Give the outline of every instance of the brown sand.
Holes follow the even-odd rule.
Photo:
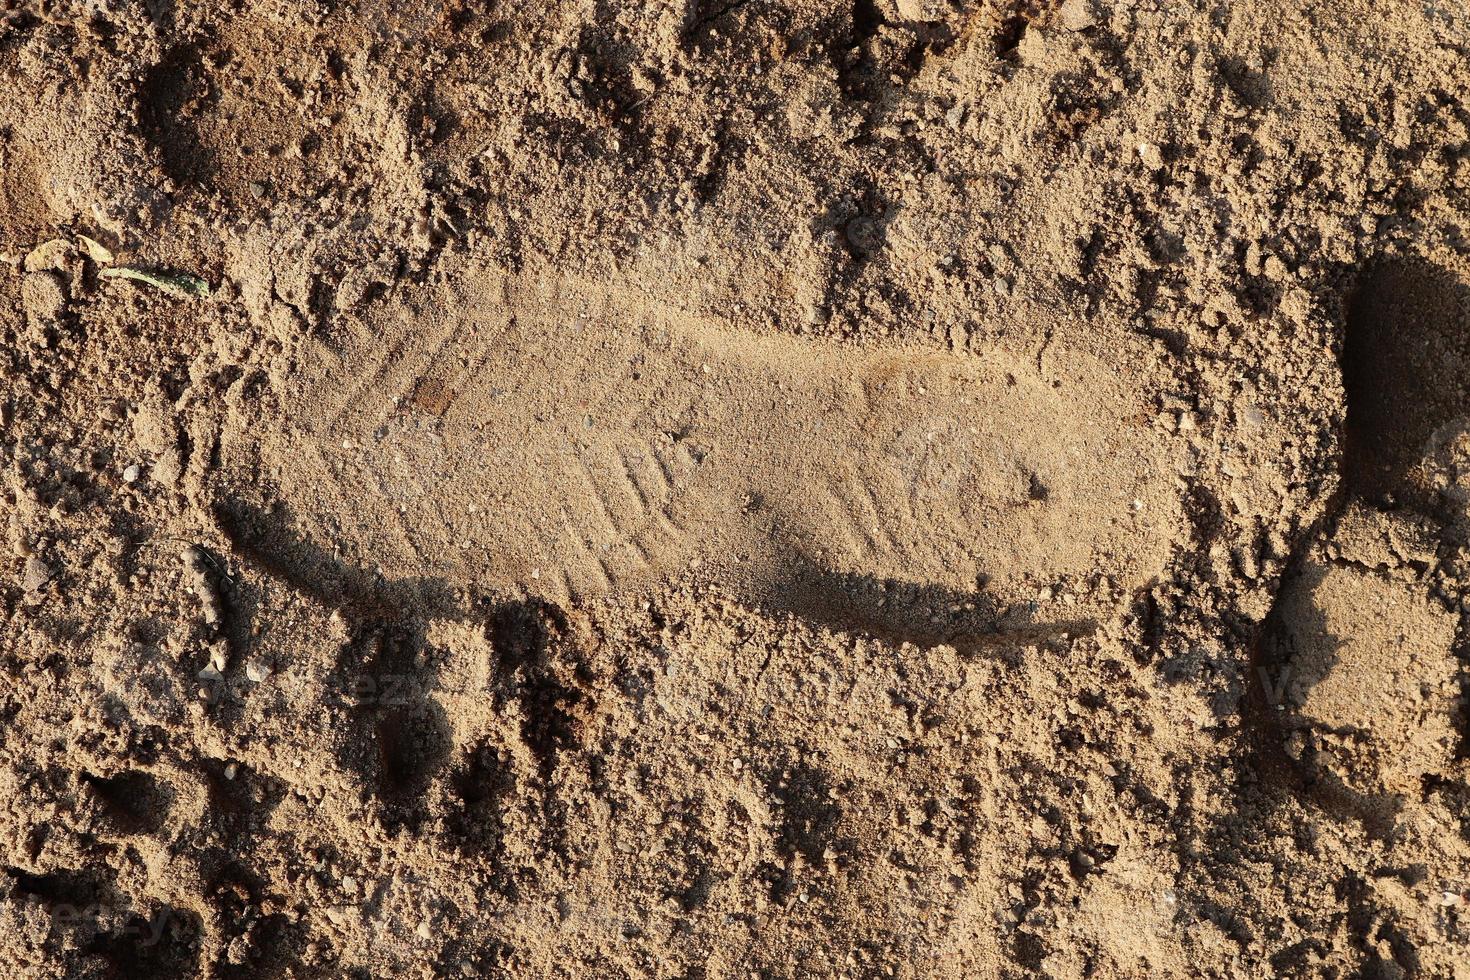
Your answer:
[[[0,12],[0,502],[9,555],[0,562],[0,962],[20,977],[1470,977],[1470,653],[1462,642],[1470,566],[1470,16],[1461,3],[891,0],[401,5],[276,2],[234,5],[20,3]],[[116,277],[120,268],[175,276],[163,285]]]

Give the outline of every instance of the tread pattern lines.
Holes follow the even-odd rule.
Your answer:
[[[474,292],[471,284],[430,290],[415,303],[391,300],[350,332],[339,351],[315,350],[291,395],[281,434],[298,450],[281,486],[310,532],[322,531],[371,564],[412,563],[420,574],[472,577],[574,597],[604,594],[674,572],[696,554],[753,554],[778,566],[798,555],[844,574],[964,589],[1005,565],[1028,581],[1092,569],[1094,556],[1114,539],[1139,533],[1126,504],[1169,471],[1151,437],[1117,422],[1129,413],[1092,391],[1059,392],[1019,362],[988,363],[912,348],[865,350],[824,342],[744,334],[633,298],[559,284],[521,284]],[[1150,548],[1128,547],[1146,565]]]

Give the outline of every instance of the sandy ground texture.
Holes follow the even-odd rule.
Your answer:
[[[579,0],[513,3],[268,0],[246,3],[0,1],[0,964],[22,978],[337,977],[796,978],[1470,977],[1470,297],[1470,9],[1457,1]]]

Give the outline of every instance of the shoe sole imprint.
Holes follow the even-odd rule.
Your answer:
[[[962,356],[909,346],[873,348],[734,330],[625,291],[569,280],[513,278],[487,270],[388,301],[333,349],[312,340],[277,423],[266,426],[259,459],[283,461],[276,480],[302,531],[371,566],[502,586],[520,585],[555,599],[593,596],[645,585],[696,560],[777,569],[797,555],[838,573],[973,591],[978,577],[1019,597],[1063,576],[1108,575],[1116,585],[1135,588],[1162,569],[1178,519],[1176,447],[1139,419],[1139,395],[1118,377],[1119,368],[1087,354],[1050,349],[1048,359],[1069,364],[1068,381],[1044,380],[1029,363],[1001,355]]]

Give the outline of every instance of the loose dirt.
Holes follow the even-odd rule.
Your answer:
[[[0,3],[0,961],[21,977],[1470,977],[1470,407],[1470,14],[1454,3],[879,0],[405,5],[279,1],[256,5]]]

